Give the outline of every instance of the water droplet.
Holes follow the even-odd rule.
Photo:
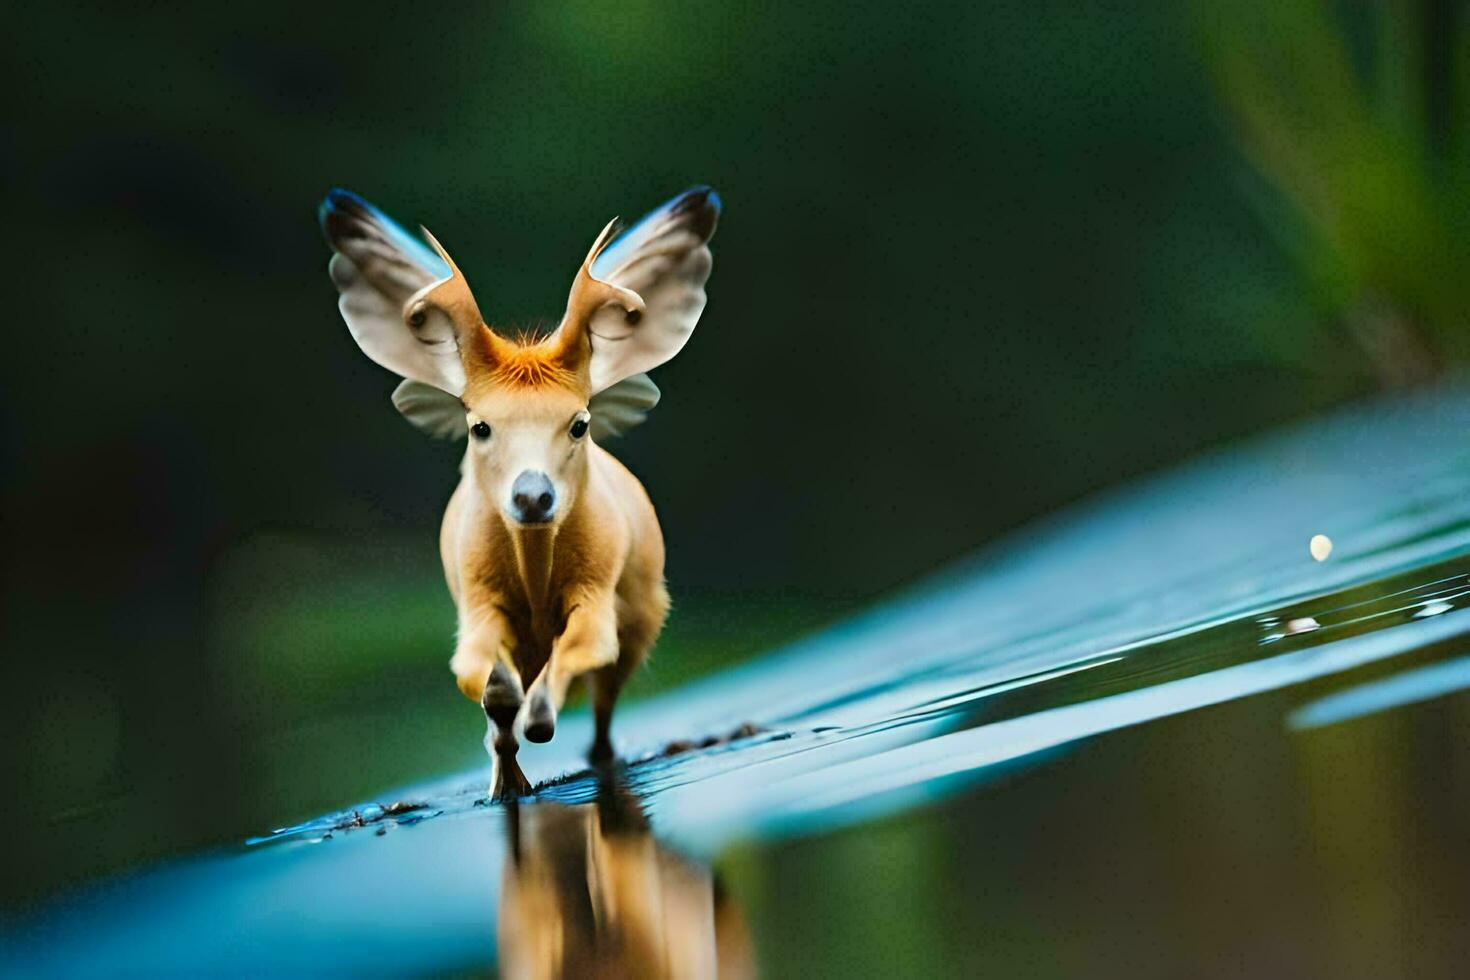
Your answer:
[[[1320,629],[1320,624],[1312,617],[1302,617],[1289,620],[1285,625],[1284,632],[1287,636],[1295,635]]]

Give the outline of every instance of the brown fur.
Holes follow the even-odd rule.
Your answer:
[[[521,341],[513,344],[500,346],[490,380],[493,384],[517,387],[534,387],[542,385],[553,385],[572,388],[577,387],[577,376],[564,367],[557,356],[557,352],[544,342],[531,342]]]
[[[664,547],[655,512],[640,482],[603,448],[592,445],[584,496],[559,529],[513,528],[494,505],[478,498],[463,479],[451,497],[441,527],[441,554],[449,587],[457,604],[490,605],[503,621],[501,639],[524,685],[533,683],[549,659],[555,639],[565,632],[570,614],[583,596],[611,587],[618,600],[618,638],[639,649],[640,660],[660,630],[670,602],[663,581]],[[478,669],[456,672],[467,695],[479,700],[490,665],[488,656]]]

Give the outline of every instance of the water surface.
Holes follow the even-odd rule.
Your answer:
[[[994,547],[838,627],[622,714],[616,730],[627,764],[597,775],[580,765],[587,719],[568,717],[550,746],[525,746],[521,762],[540,790],[516,808],[487,805],[484,769],[393,791],[329,815],[273,830],[234,849],[96,886],[9,928],[3,959],[11,969],[161,973],[494,970],[520,974],[551,962],[579,976],[591,969],[806,976],[911,973],[1058,976],[1451,976],[1470,953],[1470,757],[1465,736],[1470,707],[1470,393],[1448,390],[1362,408],[1254,442],[1084,505]],[[1320,532],[1335,542],[1327,561],[1313,560],[1307,541]]]

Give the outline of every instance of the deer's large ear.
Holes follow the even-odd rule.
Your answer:
[[[464,348],[482,346],[484,329],[464,281],[442,250],[430,248],[368,202],[349,192],[334,188],[319,207],[320,223],[334,254],[328,270],[340,294],[339,309],[355,341],[367,356],[390,371],[458,397],[466,387]]]
[[[579,274],[561,329],[569,348],[583,329],[590,344],[591,392],[598,393],[631,376],[651,369],[674,357],[688,340],[706,303],[705,285],[711,270],[712,258],[708,243],[715,229],[722,205],[717,194],[708,187],[696,187],[668,201],[611,241],[601,238]]]
[[[648,412],[657,405],[661,394],[654,382],[645,374],[639,373],[624,379],[590,398],[588,408],[591,418],[591,434],[594,441],[601,443],[624,434],[645,421]]]
[[[407,378],[399,384],[392,394],[392,401],[398,412],[416,428],[436,439],[457,440],[467,437],[468,427],[464,407],[459,398],[436,387]]]

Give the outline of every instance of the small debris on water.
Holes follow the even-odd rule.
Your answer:
[[[1309,544],[1309,549],[1312,556],[1317,562],[1323,562],[1329,557],[1333,549],[1333,542],[1327,535],[1318,533],[1311,538]]]
[[[661,754],[667,757],[687,753],[696,747],[694,742],[686,739],[679,739],[668,742]]]
[[[420,802],[416,802],[396,801],[383,808],[383,814],[390,816],[394,816],[405,813],[416,811],[424,808],[427,804]]]
[[[1319,622],[1312,617],[1308,616],[1288,620],[1284,628],[1284,635],[1289,636],[1313,631],[1321,628]]]
[[[763,729],[751,722],[746,722],[724,736],[712,735],[698,740],[678,739],[669,742],[659,755],[665,757],[671,757],[687,753],[698,749],[711,748],[764,733]]]
[[[345,813],[332,825],[331,830],[347,830],[378,825],[380,835],[386,818],[399,818],[411,813],[416,815],[407,819],[400,819],[395,821],[402,824],[420,821],[425,815],[418,815],[418,811],[424,810],[428,804],[422,802],[396,801],[389,804],[366,804]],[[331,839],[329,831],[323,839]]]

